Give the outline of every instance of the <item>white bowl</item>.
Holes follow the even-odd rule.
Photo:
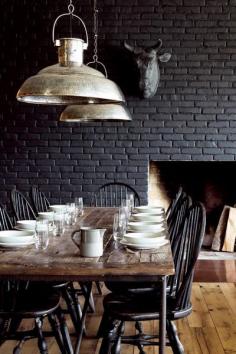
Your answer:
[[[66,205],[50,205],[49,208],[50,211],[58,212],[61,211],[66,210]]]
[[[160,223],[164,221],[164,216],[159,214],[140,213],[137,213],[132,215],[132,221],[144,221],[144,222],[148,221],[156,223]]]
[[[128,230],[131,231],[142,231],[147,232],[163,232],[165,229],[164,225],[161,223],[156,223],[145,221],[147,222],[129,222],[128,225]]]
[[[161,243],[166,239],[165,235],[162,234],[164,233],[146,233],[140,232],[138,233],[127,233],[123,236],[123,240],[128,243],[133,244],[143,244],[141,245],[156,244]]]
[[[35,232],[33,231],[21,230],[23,231],[13,230],[7,230],[5,231],[0,231],[0,243],[31,243],[35,240],[34,239]]]
[[[54,216],[54,212],[52,211],[48,211],[50,212],[39,212],[38,214],[38,218],[42,220],[46,220],[53,221]]]
[[[138,213],[146,213],[153,214],[164,215],[165,212],[163,207],[157,206],[151,206],[145,205],[147,206],[139,206],[135,207],[134,211]]]
[[[36,220],[18,220],[16,223],[16,228],[22,230],[35,230],[36,222]]]

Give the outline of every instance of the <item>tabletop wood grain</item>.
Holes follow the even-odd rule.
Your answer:
[[[39,251],[34,248],[34,245],[27,248],[5,250],[1,249],[0,254],[0,279],[49,280],[47,281],[58,280],[95,280],[102,281],[106,280],[121,281],[136,281],[137,279],[143,281],[158,280],[160,276],[173,274],[174,270],[173,261],[169,242],[155,250],[144,250],[135,252],[113,241],[112,236],[112,225],[115,208],[86,208],[83,216],[79,218],[76,224],[65,232],[61,237],[51,236],[48,248],[44,251]],[[104,251],[103,256],[96,258],[89,258],[81,257],[79,249],[71,240],[71,232],[81,227],[79,226],[90,226],[98,228],[106,228],[106,232],[104,236]]]

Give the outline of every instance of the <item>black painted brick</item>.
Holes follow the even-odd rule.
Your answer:
[[[9,2],[2,0],[1,23],[1,47],[0,59],[3,79],[0,112],[0,183],[0,201],[8,204],[9,192],[15,186],[27,194],[31,183],[41,185],[54,202],[68,201],[76,195],[82,195],[88,204],[93,191],[106,181],[113,181],[119,179],[130,184],[138,190],[143,202],[147,202],[147,177],[149,160],[236,161],[236,111],[235,76],[236,58],[235,39],[236,28],[234,11],[236,4],[235,0],[200,1],[190,0],[144,0],[101,0],[100,24],[99,28],[101,59],[107,66],[109,78],[117,82],[126,94],[127,103],[133,118],[133,122],[76,124],[58,123],[58,117],[62,109],[57,107],[24,104],[16,102],[15,95],[22,82],[43,67],[56,63],[56,51],[50,41],[49,26],[58,15],[64,12],[64,6],[60,1],[55,4],[41,0],[34,2],[13,0]],[[130,44],[147,45],[154,45],[159,37],[163,40],[162,52],[172,52],[172,57],[168,63],[160,63],[161,79],[156,95],[150,99],[141,99],[132,90],[133,81],[131,61],[125,65],[123,60],[131,55],[123,50],[123,41],[127,40]],[[79,3],[79,13],[88,26],[89,36],[92,32],[92,3],[82,0]],[[91,59],[93,49],[91,44],[85,56],[87,61]],[[21,26],[17,21],[21,17]]]

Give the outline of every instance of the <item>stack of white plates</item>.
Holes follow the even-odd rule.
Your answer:
[[[36,220],[18,220],[16,223],[15,229],[16,228],[18,230],[35,230],[36,224]]]
[[[153,221],[132,221],[128,222],[128,231],[133,232],[153,232],[155,233],[164,232],[165,228],[164,224],[159,222],[154,223]]]
[[[34,237],[35,233],[34,231],[22,230],[23,231],[15,230],[8,230],[4,231],[0,231],[0,247],[8,248],[21,247],[26,247],[30,245],[34,244]]]
[[[144,249],[157,248],[167,243],[167,240],[164,234],[160,232],[161,233],[142,232],[138,232],[136,233],[126,233],[121,241],[122,244],[127,246],[130,247],[138,249]]]

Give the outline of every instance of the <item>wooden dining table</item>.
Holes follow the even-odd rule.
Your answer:
[[[117,282],[122,281],[133,282],[137,281],[148,282],[152,281],[161,283],[161,311],[159,331],[160,354],[165,354],[166,322],[166,280],[167,276],[174,274],[174,265],[169,241],[164,245],[157,249],[145,250],[131,250],[113,240],[112,233],[113,216],[117,209],[115,208],[85,208],[83,216],[79,217],[74,225],[67,228],[63,234],[59,237],[51,236],[48,248],[40,251],[31,246],[26,248],[12,249],[0,249],[0,279],[17,280],[52,281],[77,281],[81,282],[104,281],[112,281]],[[81,257],[79,249],[73,242],[71,238],[71,233],[82,226],[87,226],[95,228],[105,228],[104,241],[104,251],[102,257],[90,258]],[[80,339],[77,342],[75,353],[79,353]]]

